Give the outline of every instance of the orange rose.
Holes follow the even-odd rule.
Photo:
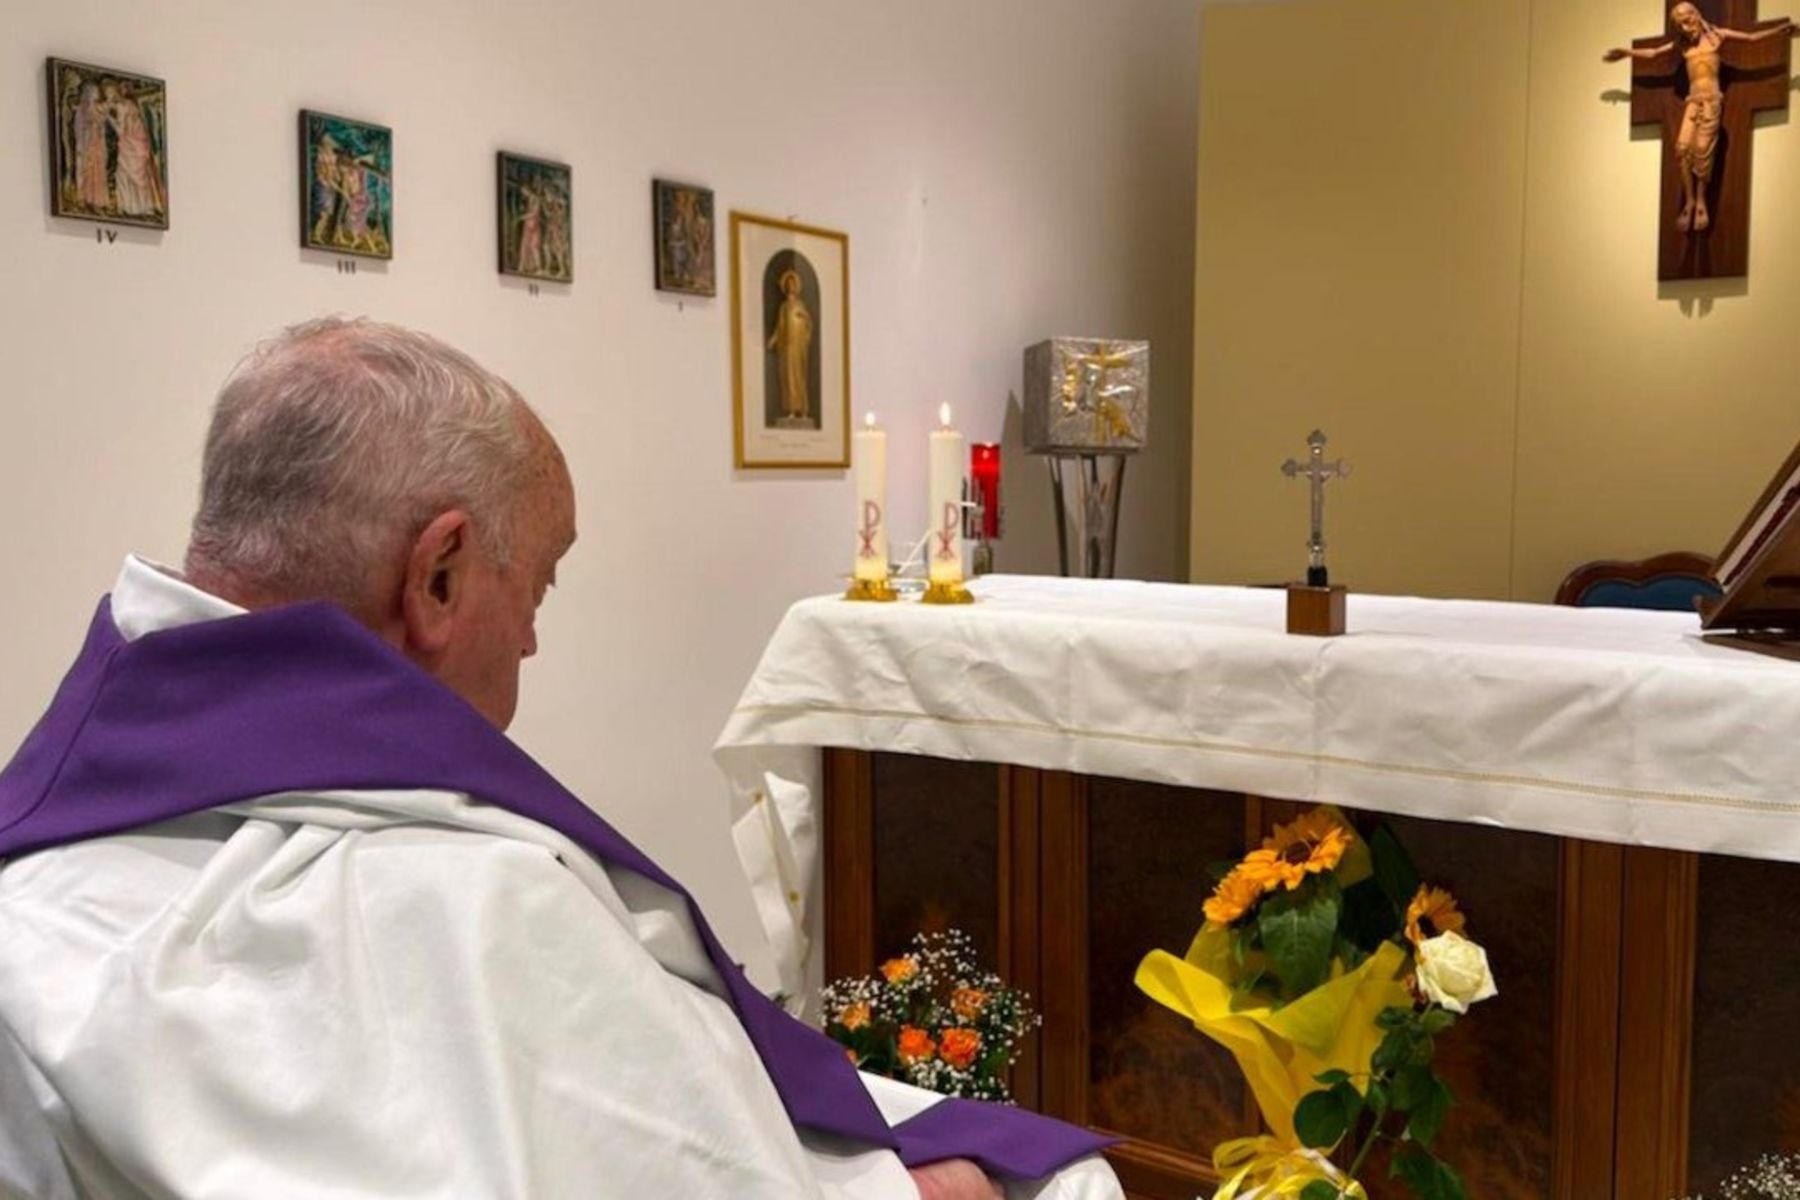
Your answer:
[[[865,1002],[859,1001],[846,1006],[839,1015],[838,1022],[847,1030],[854,1031],[868,1025],[871,1017],[869,1005]]]
[[[966,987],[956,989],[952,996],[951,1006],[958,1018],[966,1022],[973,1021],[977,1018],[989,1000],[989,994],[984,990]]]
[[[917,975],[919,969],[916,960],[909,956],[889,960],[881,965],[881,973],[890,984],[904,983]]]
[[[981,1046],[981,1036],[976,1030],[958,1027],[947,1030],[943,1033],[940,1051],[941,1056],[945,1062],[959,1069],[968,1069],[972,1064]]]
[[[926,1031],[912,1026],[904,1026],[901,1031],[898,1041],[898,1054],[902,1063],[909,1066],[917,1062],[930,1060],[938,1048]]]

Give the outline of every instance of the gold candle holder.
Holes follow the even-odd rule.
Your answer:
[[[975,598],[960,582],[948,581],[934,581],[929,583],[919,601],[924,604],[947,605],[973,604]]]
[[[843,598],[851,601],[874,602],[892,602],[898,600],[898,592],[888,579],[854,579]]]

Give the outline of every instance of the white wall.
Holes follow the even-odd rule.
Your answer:
[[[972,438],[1001,435],[1024,344],[1055,332],[1151,337],[1155,343],[1153,442],[1127,488],[1121,574],[1184,578],[1198,14],[1191,0],[709,0],[681,5],[605,0],[278,4],[222,0],[151,6],[92,0],[0,1],[0,364],[0,561],[0,755],[26,732],[74,649],[93,602],[129,549],[178,562],[195,487],[197,454],[211,393],[232,362],[261,335],[322,311],[365,313],[427,329],[463,347],[519,385],[561,436],[580,491],[582,536],[544,613],[516,737],[696,890],[730,945],[759,962],[756,928],[728,841],[725,798],[707,750],[786,604],[832,586],[848,565],[850,486],[841,472],[748,476],[732,471],[727,262],[718,300],[679,300],[651,289],[649,181],[657,173],[715,187],[722,235],[733,207],[847,230],[851,247],[854,409],[877,408],[890,429],[896,529],[923,524],[924,436],[938,401],[950,399]],[[96,245],[92,226],[46,216],[42,58],[50,54],[159,75],[169,82],[173,229]],[[398,258],[349,278],[296,245],[295,111],[307,105],[395,128]],[[574,165],[576,283],[535,297],[494,272],[493,154],[503,147]],[[1009,535],[998,553],[1002,570],[1054,570],[1044,468],[1009,451]]]

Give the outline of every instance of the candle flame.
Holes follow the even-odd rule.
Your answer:
[[[940,421],[940,427],[946,429],[950,428],[951,424],[951,409],[949,404],[946,402],[940,405],[939,413]]]
[[[876,427],[876,415],[871,411],[865,414],[865,428],[873,431]]]

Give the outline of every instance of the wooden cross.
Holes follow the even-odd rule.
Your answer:
[[[1791,44],[1787,36],[1768,36],[1758,41],[1726,39],[1719,48],[1723,104],[1714,163],[1704,194],[1710,222],[1706,229],[1682,229],[1678,220],[1684,206],[1683,173],[1688,169],[1677,149],[1689,93],[1689,78],[1683,52],[1691,46],[1670,12],[1662,35],[1632,41],[1636,52],[1674,42],[1674,50],[1652,59],[1633,57],[1631,117],[1632,125],[1661,125],[1663,158],[1658,278],[1664,280],[1744,276],[1747,272],[1752,136],[1755,113],[1788,109]],[[1751,34],[1788,27],[1787,19],[1758,21],[1756,0],[1691,0],[1708,23],[1720,28]]]

